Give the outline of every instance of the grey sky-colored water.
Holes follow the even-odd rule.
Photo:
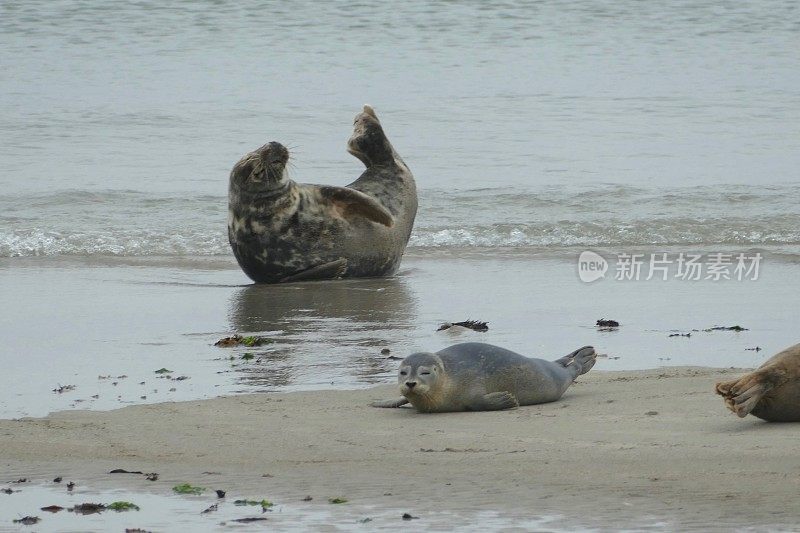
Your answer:
[[[299,181],[345,185],[360,173],[360,164],[343,150],[353,117],[365,101],[375,105],[390,137],[415,174],[423,196],[412,246],[535,246],[673,244],[797,245],[797,203],[778,200],[796,196],[800,176],[800,14],[794,2],[405,2],[401,3],[313,2],[9,2],[0,10],[0,173],[0,255],[201,255],[226,253],[225,198],[229,168],[241,155],[265,142],[277,139],[293,148],[292,176]]]
[[[297,147],[296,164],[299,179],[329,183],[352,179],[359,166],[343,150],[352,117],[364,101],[376,105],[397,147],[416,171],[421,188],[535,186],[561,181],[656,185],[796,182],[800,136],[800,15],[794,2],[419,2],[388,3],[248,2],[5,2],[0,10],[3,77],[0,81],[2,187],[6,192],[123,189],[223,194],[229,166],[244,152],[272,138]]]

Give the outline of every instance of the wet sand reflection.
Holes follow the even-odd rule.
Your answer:
[[[255,356],[253,364],[239,365],[236,369],[242,374],[239,383],[261,390],[290,386],[302,373],[306,383],[310,376],[316,385],[334,385],[341,379],[372,384],[395,369],[397,362],[380,353],[383,348],[391,348],[395,343],[404,342],[407,331],[415,327],[416,301],[401,277],[381,279],[348,280],[277,285],[254,284],[243,287],[234,293],[231,299],[228,317],[231,329],[237,333],[261,335],[270,338],[270,344],[248,350]]]

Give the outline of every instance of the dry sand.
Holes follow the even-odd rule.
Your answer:
[[[125,483],[125,476],[106,476],[111,467],[160,472],[163,485],[179,482],[207,483],[209,471],[218,472],[214,483],[243,490],[259,488],[276,501],[296,501],[309,494],[320,500],[340,494],[354,504],[408,508],[418,515],[444,510],[459,513],[490,509],[513,516],[563,515],[562,526],[633,527],[662,520],[669,529],[707,529],[739,526],[792,528],[800,523],[800,453],[800,424],[768,424],[752,417],[742,420],[732,415],[713,392],[713,383],[742,371],[699,368],[671,368],[631,372],[594,372],[584,376],[559,402],[502,412],[422,415],[410,409],[376,409],[366,406],[371,399],[395,397],[395,387],[385,386],[364,390],[251,395],[192,402],[134,406],[108,412],[68,411],[42,418],[0,421],[0,466],[10,472],[58,472],[91,482],[111,478],[116,484]]]

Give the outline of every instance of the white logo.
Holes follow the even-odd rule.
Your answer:
[[[578,272],[580,280],[587,283],[595,281],[604,277],[608,269],[608,263],[602,256],[592,251],[582,251],[578,259]]]

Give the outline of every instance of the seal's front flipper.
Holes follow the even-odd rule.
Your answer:
[[[497,392],[486,394],[476,399],[468,406],[468,410],[475,411],[488,411],[510,409],[517,408],[519,404],[515,396],[509,392]]]
[[[405,398],[394,400],[385,400],[372,402],[370,405],[371,407],[384,408],[398,408],[409,403],[409,401]]]
[[[391,213],[375,199],[359,191],[345,187],[323,186],[319,188],[322,197],[330,201],[343,218],[347,219],[357,216],[361,216],[370,220],[388,227],[392,227],[394,223],[394,219]]]
[[[286,277],[281,279],[279,283],[318,280],[336,279],[342,277],[345,273],[347,269],[347,261],[344,257],[337,260],[316,266],[306,270]]]

